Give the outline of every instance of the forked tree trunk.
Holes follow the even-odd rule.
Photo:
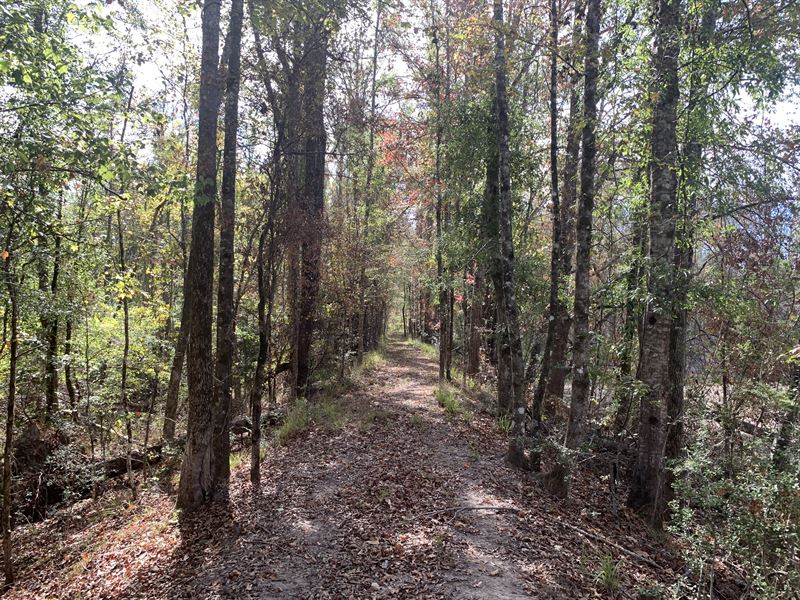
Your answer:
[[[187,374],[189,391],[187,439],[181,471],[177,501],[178,508],[188,511],[194,510],[212,498],[214,486],[212,458],[213,419],[209,399],[213,397],[212,326],[213,271],[214,255],[214,207],[217,188],[216,179],[217,129],[220,89],[218,70],[219,54],[220,4],[215,0],[205,0],[202,13],[202,46],[197,166],[192,225],[192,238],[187,274],[187,288],[183,298],[190,300],[187,360]]]
[[[648,280],[648,303],[645,314],[638,372],[638,378],[643,384],[645,390],[641,398],[637,453],[628,501],[630,507],[649,513],[654,525],[660,526],[661,515],[657,508],[663,482],[663,460],[666,407],[670,390],[669,350],[672,321],[672,288],[675,233],[677,178],[676,173],[677,146],[676,131],[677,107],[679,97],[678,60],[680,45],[680,0],[656,0],[654,12],[655,50],[652,61],[654,78],[650,176],[650,244]]]

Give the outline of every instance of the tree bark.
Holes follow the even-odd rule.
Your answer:
[[[507,382],[502,390],[498,385],[500,404],[506,404],[512,408],[512,425],[507,457],[512,466],[525,467],[526,460],[524,451],[526,430],[525,379],[522,347],[515,294],[514,267],[514,252],[512,230],[513,213],[510,167],[508,108],[506,85],[506,63],[503,9],[502,0],[494,0],[494,19],[496,42],[495,67],[497,123],[499,206],[499,267],[501,283],[501,308],[504,319],[502,326],[505,331]]]
[[[214,206],[216,194],[217,138],[217,122],[219,106],[220,86],[218,70],[219,50],[220,4],[215,0],[205,0],[202,15],[202,43],[197,168],[194,198],[191,247],[187,275],[187,288],[184,298],[190,301],[187,359],[187,374],[189,391],[187,439],[181,471],[177,502],[178,508],[188,511],[194,511],[212,498],[214,485],[212,458],[213,419],[209,400],[213,395],[212,328],[213,268],[214,256]]]
[[[663,483],[663,464],[665,411],[670,388],[669,350],[672,321],[672,290],[675,231],[677,178],[676,173],[677,142],[676,135],[677,104],[679,99],[678,62],[680,46],[680,0],[656,0],[654,10],[655,51],[652,59],[654,83],[651,97],[655,98],[652,120],[650,175],[650,244],[648,278],[648,303],[645,314],[637,378],[643,383],[645,390],[640,403],[640,417],[638,431],[638,448],[628,502],[629,507],[649,513],[654,525],[660,526],[661,515],[657,508]]]
[[[581,188],[576,230],[577,240],[574,309],[575,343],[573,349],[573,368],[572,393],[565,445],[568,450],[575,450],[583,442],[590,383],[588,364],[591,338],[589,328],[590,304],[590,280],[592,225],[592,216],[594,204],[597,107],[597,91],[599,40],[601,13],[600,0],[589,0],[587,7],[586,30],[586,44],[583,111],[582,150],[580,174]],[[555,468],[550,480],[558,494],[567,496],[570,467],[561,462]]]
[[[560,213],[561,233],[559,245],[559,292],[561,292],[561,282],[568,280],[573,270],[573,256],[575,249],[575,206],[577,195],[579,156],[582,131],[581,102],[579,91],[580,73],[578,69],[573,69],[570,79],[569,115],[566,138],[567,142],[563,169],[561,178]],[[550,352],[548,373],[542,372],[539,379],[546,378],[541,401],[546,418],[551,419],[556,415],[556,403],[563,398],[566,377],[569,371],[566,361],[570,330],[572,325],[572,319],[567,303],[558,301],[556,305],[556,312],[553,316],[554,326],[552,347]],[[576,0],[573,18],[573,27],[571,43],[574,55],[580,55],[583,33],[583,15],[585,6],[583,0]]]
[[[228,39],[227,75],[224,126],[224,139],[220,215],[219,269],[217,311],[217,348],[214,395],[214,433],[213,456],[215,487],[215,498],[227,499],[230,474],[230,427],[232,400],[232,377],[235,349],[234,268],[234,244],[238,124],[241,41],[244,8],[242,0],[232,0]]]
[[[298,301],[296,363],[296,393],[299,397],[304,394],[309,383],[311,346],[315,323],[320,271],[323,216],[326,138],[323,115],[328,37],[321,19],[319,23],[308,25],[305,41],[305,58],[308,62],[304,72],[303,94],[304,134],[304,150],[305,154],[301,206],[304,227],[300,265],[300,297]]]
[[[556,331],[557,316],[560,311],[561,300],[559,295],[561,263],[562,225],[559,192],[558,157],[558,119],[557,96],[558,72],[558,13],[556,0],[550,0],[550,70],[549,93],[550,131],[550,181],[552,236],[549,299],[549,314],[546,338],[542,356],[541,369],[534,395],[532,409],[535,418],[541,419],[542,408],[546,384],[551,368],[551,360]]]
[[[669,378],[670,386],[666,410],[667,414],[665,452],[667,467],[664,477],[664,489],[657,509],[662,518],[666,517],[669,504],[675,496],[673,488],[674,482],[672,464],[681,457],[683,445],[683,432],[684,392],[686,376],[686,346],[688,319],[687,298],[694,265],[694,222],[702,170],[703,128],[706,121],[705,100],[708,93],[708,80],[701,71],[701,67],[696,67],[689,80],[689,95],[686,108],[687,128],[687,139],[685,143],[680,186],[683,193],[683,203],[674,261],[676,272],[674,291],[675,296],[674,315],[670,335]],[[714,34],[718,9],[715,1],[703,14],[694,44],[695,54],[705,55]]]

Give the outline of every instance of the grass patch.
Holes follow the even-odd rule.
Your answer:
[[[622,580],[619,565],[611,556],[607,556],[602,559],[599,570],[595,579],[595,583],[609,593],[615,593],[621,585]]]
[[[508,436],[511,430],[513,423],[511,417],[507,414],[501,414],[497,421],[499,430],[505,435]]]
[[[381,365],[385,362],[385,355],[384,357],[385,347],[382,341],[378,347],[373,350],[367,352],[363,355],[361,363],[353,366],[351,372],[352,378],[357,380],[365,374]]]
[[[436,359],[438,356],[438,349],[436,346],[429,344],[417,339],[409,339],[406,343],[415,348],[419,350],[427,357],[431,359]]]
[[[249,456],[249,452],[231,452],[229,455],[229,460],[230,470],[233,471],[245,462],[245,455]]]
[[[291,409],[281,427],[276,431],[275,438],[278,445],[284,445],[294,438],[309,430],[313,426],[317,426],[329,431],[338,431],[343,425],[343,418],[342,411],[339,405],[333,401],[327,399],[309,403],[306,399],[299,399]]]
[[[462,403],[453,387],[445,383],[441,383],[435,390],[434,394],[437,402],[444,410],[448,416],[457,416],[463,413],[464,409]]]

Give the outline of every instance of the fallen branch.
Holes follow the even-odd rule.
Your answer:
[[[586,531],[576,526],[560,521],[557,522],[567,528],[575,531],[588,538],[610,546],[629,556],[638,560],[656,569],[663,569],[660,565],[654,561],[622,546],[603,536]]]

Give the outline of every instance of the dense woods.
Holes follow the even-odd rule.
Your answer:
[[[0,375],[5,393],[2,514],[5,591],[23,593],[32,575],[16,549],[65,511],[121,493],[134,507],[161,493],[179,512],[181,525],[239,508],[239,487],[267,496],[278,520],[292,515],[272,495],[275,462],[284,450],[313,462],[322,450],[312,432],[350,431],[342,419],[388,409],[393,394],[363,391],[392,378],[413,352],[436,359],[431,406],[463,421],[503,446],[503,482],[573,515],[568,519],[521,502],[501,509],[559,523],[639,567],[653,561],[627,546],[638,536],[656,536],[676,563],[657,585],[622,583],[613,558],[579,576],[604,597],[793,598],[800,594],[800,169],[799,138],[800,6],[780,0],[225,0],[80,1],[21,0],[0,6],[0,239],[2,334]],[[616,539],[610,529],[588,534],[581,519],[597,511],[612,523],[634,533]],[[372,576],[352,597],[418,597],[413,592],[381,587]],[[437,510],[423,516],[487,510],[485,502]],[[455,590],[449,597],[520,597],[488,586],[482,596]],[[424,380],[422,361],[397,383]],[[367,408],[346,408],[362,394],[375,394]]]

